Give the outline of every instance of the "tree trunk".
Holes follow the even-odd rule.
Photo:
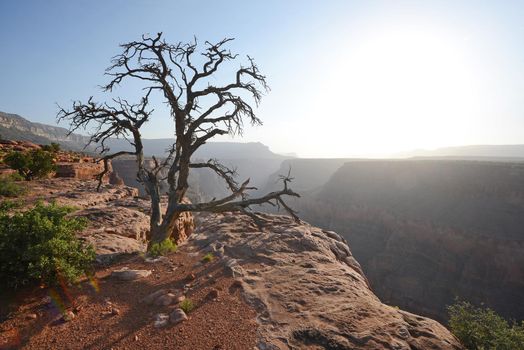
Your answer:
[[[169,238],[176,242],[180,242],[180,233],[177,226],[177,221],[180,216],[181,212],[174,212],[170,213],[166,213],[162,221],[162,225],[155,225],[151,227],[151,232],[150,245],[155,243],[159,243]]]

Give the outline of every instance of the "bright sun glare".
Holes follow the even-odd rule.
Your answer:
[[[474,78],[471,67],[468,66],[466,54],[459,44],[467,42],[462,38],[454,41],[434,33],[411,30],[389,30],[381,33],[377,33],[351,45],[341,56],[343,61],[337,66],[344,67],[344,71],[340,76],[340,70],[327,77],[326,86],[331,85],[330,94],[336,91],[336,100],[340,101],[323,112],[338,116],[335,122],[342,127],[336,129],[331,143],[324,148],[340,149],[342,154],[364,154],[370,156],[412,149],[414,145],[424,148],[430,148],[463,143],[474,126],[476,98]]]

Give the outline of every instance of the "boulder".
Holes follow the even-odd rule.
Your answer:
[[[186,314],[182,309],[178,308],[176,310],[175,308],[171,314],[170,313],[169,319],[172,324],[177,324],[184,321],[188,319],[187,315]]]
[[[139,279],[145,278],[151,275],[152,271],[148,270],[130,269],[126,267],[123,268],[118,270],[116,270],[112,271],[111,276],[111,277],[124,281],[131,281]]]
[[[146,304],[153,304],[157,298],[158,298],[168,293],[169,291],[165,289],[160,289],[150,294],[143,299],[140,301]]]
[[[176,299],[176,295],[172,293],[168,293],[158,297],[155,301],[155,305],[160,306],[167,306],[173,303]]]
[[[156,314],[154,318],[154,326],[155,328],[159,328],[167,326],[169,322],[170,318],[170,316],[166,314],[162,313],[158,313],[160,314]]]

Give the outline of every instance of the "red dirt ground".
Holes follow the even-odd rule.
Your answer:
[[[257,325],[255,320],[256,312],[242,300],[239,289],[232,278],[227,276],[218,260],[205,264],[199,263],[203,255],[191,252],[191,246],[183,245],[179,251],[169,256],[167,261],[152,264],[143,262],[143,258],[136,256],[126,258],[109,268],[100,270],[96,272],[97,289],[88,281],[82,282],[80,286],[63,289],[41,289],[30,292],[19,301],[17,309],[0,326],[0,349],[191,349],[227,350],[232,349],[252,349],[256,343]],[[182,290],[185,284],[192,284],[186,295],[197,307],[188,315],[190,319],[177,325],[157,329],[153,327],[153,316],[159,312],[167,313],[177,305],[163,307],[139,303],[145,296],[161,288],[173,288]],[[125,282],[109,277],[111,271],[125,266],[134,269],[152,269],[152,275],[141,280]],[[51,304],[45,296],[62,294],[60,300],[66,305],[63,309],[74,312],[76,316],[71,322],[62,322],[56,296]],[[206,297],[211,290],[219,291],[217,299]],[[118,315],[109,314],[112,307],[118,309]],[[186,278],[192,272],[196,278],[190,281]],[[30,317],[36,313],[36,320]]]

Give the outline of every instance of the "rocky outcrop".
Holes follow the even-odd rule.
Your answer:
[[[48,144],[52,142],[57,142],[66,148],[81,151],[89,141],[89,137],[73,133],[69,133],[67,129],[55,126],[32,122],[18,115],[0,112],[0,134],[4,138],[28,141],[40,144]]]
[[[41,148],[41,146],[28,141],[20,141],[0,139],[0,162],[3,157],[7,154],[12,151],[21,152],[26,152],[32,150]]]
[[[107,184],[103,184],[98,192],[97,190],[98,182],[93,180],[89,181],[80,180],[72,178],[54,178],[27,182],[27,185],[30,191],[26,198],[28,201],[43,200],[50,202],[55,201],[60,204],[73,206],[81,209],[94,206],[113,203],[118,200],[133,198],[137,196],[138,192],[135,188],[124,186],[115,186]]]
[[[59,151],[53,153],[56,170],[53,176],[61,178],[73,178],[81,180],[91,180],[96,179],[99,174],[103,172],[104,166],[102,162],[97,162],[95,158],[79,153],[59,150]],[[41,149],[43,146],[27,141],[0,140],[0,164],[3,157],[10,152],[27,152],[33,150]],[[112,172],[111,163],[109,163],[109,173],[104,177],[104,181],[108,181]],[[113,175],[114,181],[118,181],[115,174]]]
[[[98,163],[94,162],[73,163],[69,163],[63,162],[56,163],[56,177],[60,177],[73,178],[81,180],[91,180],[96,179],[97,176],[102,173],[104,169],[104,165],[102,163]]]
[[[99,261],[107,262],[121,254],[144,252],[146,248],[145,240],[149,233],[150,224],[149,220],[150,204],[147,199],[138,198],[138,189],[121,185],[102,184],[100,191],[97,191],[98,182],[93,180],[88,181],[71,178],[54,178],[49,179],[27,182],[29,191],[24,200],[31,203],[41,200],[49,202],[55,201],[59,204],[72,206],[78,208],[74,215],[88,219],[89,225],[80,236],[95,247]],[[192,214],[187,212],[181,214],[175,225],[178,231],[178,243],[182,243],[192,234],[194,225]],[[163,202],[162,205],[165,209],[167,203]]]
[[[449,331],[436,321],[415,315],[384,304],[372,292],[358,263],[353,257],[345,241],[338,234],[311,226],[305,223],[297,224],[288,217],[264,215],[266,222],[261,230],[245,215],[229,214],[203,215],[199,217],[199,228],[189,241],[204,251],[208,250],[221,257],[225,267],[237,278],[247,300],[258,311],[259,335],[258,349],[295,349],[302,348],[321,349],[394,349],[398,350],[425,349],[461,349],[459,343]]]

